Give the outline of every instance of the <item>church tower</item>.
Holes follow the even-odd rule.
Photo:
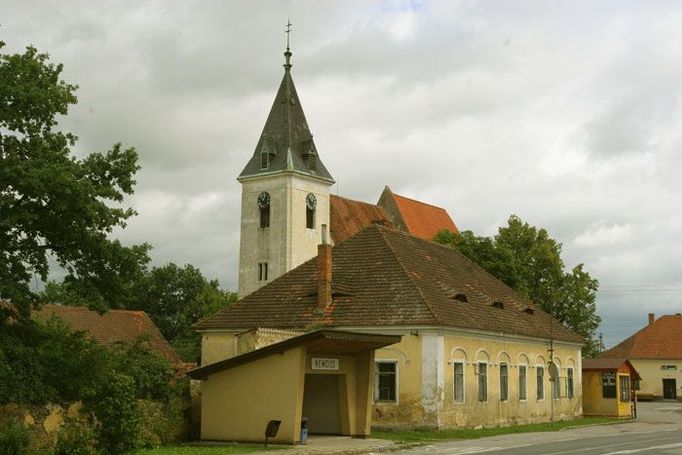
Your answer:
[[[285,53],[284,75],[264,127],[252,156],[237,179],[242,186],[241,224],[238,297],[243,297],[316,255],[317,245],[321,243],[323,231],[328,232],[330,206],[329,202],[330,188],[334,180],[320,159],[291,76],[291,52],[288,43]]]

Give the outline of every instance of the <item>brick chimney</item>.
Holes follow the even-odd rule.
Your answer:
[[[655,321],[655,314],[653,313],[649,313],[648,316],[648,322],[649,324],[653,324]]]
[[[318,245],[317,266],[318,298],[318,309],[325,310],[332,304],[332,293],[331,289],[332,277],[332,248],[327,239],[327,225],[323,224],[321,227],[322,235],[322,243]]]

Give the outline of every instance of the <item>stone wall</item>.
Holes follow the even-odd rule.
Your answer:
[[[51,447],[55,444],[58,432],[66,419],[80,419],[84,418],[82,411],[82,405],[79,401],[68,405],[49,404],[41,406],[20,406],[14,403],[4,405],[0,405],[0,420],[11,418],[18,420],[31,429],[33,436],[33,446],[37,449]]]

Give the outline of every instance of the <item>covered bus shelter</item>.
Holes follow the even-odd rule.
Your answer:
[[[201,393],[201,440],[263,442],[269,421],[279,421],[277,435],[270,439],[274,443],[296,444],[301,442],[301,421],[307,418],[308,432],[315,434],[329,434],[365,437],[370,434],[374,372],[374,353],[376,349],[400,342],[401,336],[357,333],[328,330],[320,330],[300,335],[244,354],[188,371],[190,378],[202,380]]]
[[[623,418],[636,418],[636,391],[639,387],[640,376],[628,359],[606,358],[589,359],[585,358],[582,363],[583,389],[583,413],[587,416],[611,416]]]

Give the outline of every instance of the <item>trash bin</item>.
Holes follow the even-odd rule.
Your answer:
[[[308,432],[308,421],[307,417],[303,417],[301,423],[301,424],[300,445],[305,445],[307,444]]]

